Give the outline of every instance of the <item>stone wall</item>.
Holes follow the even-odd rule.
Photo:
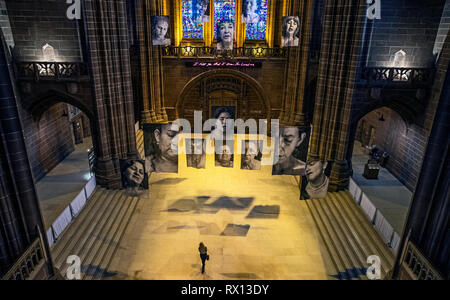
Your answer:
[[[67,61],[74,62],[82,60],[82,55],[80,49],[79,37],[77,27],[77,21],[67,19],[66,14],[68,6],[65,1],[59,0],[43,0],[39,1],[21,0],[6,0],[6,3],[15,43],[15,49],[14,53],[17,59],[24,61],[44,61],[42,47],[48,43],[55,49],[55,61]]]
[[[393,63],[395,53],[403,49],[406,53],[406,67],[427,67],[433,64],[435,60],[433,56],[433,52],[434,44],[440,23],[445,0],[429,0],[425,1],[413,0],[408,1],[382,1],[381,14],[381,20],[374,20],[371,45],[368,60],[368,65],[372,66],[391,67]]]
[[[268,60],[262,62],[262,68],[248,69],[232,69],[241,72],[255,79],[262,87],[267,98],[270,102],[272,111],[271,118],[277,118],[281,109],[283,97],[285,72],[285,60]],[[169,120],[175,120],[175,107],[181,93],[188,82],[198,75],[211,70],[210,68],[200,68],[186,67],[182,60],[170,58],[165,58],[163,61],[165,104]],[[219,72],[221,69],[214,69]]]
[[[7,9],[6,5],[5,0],[0,0],[0,27],[4,35],[6,43],[9,47],[14,47],[14,41],[12,33]]]
[[[448,34],[450,29],[450,0],[447,0],[442,14],[441,23],[440,23],[437,35],[433,52],[436,56],[439,56],[442,50],[443,45]]]
[[[72,137],[72,128],[68,117],[63,117],[63,113],[67,111],[67,104],[60,103],[53,106],[44,113],[39,121],[35,120],[26,110],[22,110],[21,114],[24,130],[25,140],[29,156],[30,162],[35,180],[39,180],[57,165],[74,150],[74,145]]]
[[[386,166],[387,169],[409,189],[413,190],[417,181],[425,149],[427,132],[422,128],[414,124],[408,124],[394,111],[389,108],[383,107],[370,113],[361,119],[358,126],[356,139],[363,142],[364,145],[369,143],[371,127],[375,129],[375,135],[373,143],[380,149],[389,153],[390,157]],[[382,115],[385,120],[384,122],[379,120]]]

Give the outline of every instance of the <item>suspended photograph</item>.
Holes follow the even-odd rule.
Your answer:
[[[288,17],[283,17],[282,38],[282,47],[298,47],[299,45],[300,33],[300,20],[298,16],[286,16]]]
[[[242,18],[242,23],[253,24],[260,22],[260,18],[259,11],[258,2],[261,2],[261,0],[243,0],[242,3],[242,13],[241,20]]]
[[[325,199],[328,193],[330,169],[331,163],[321,160],[309,160],[306,164],[305,176],[302,179],[301,200],[309,199]]]
[[[242,141],[241,164],[241,169],[246,170],[261,170],[262,146],[262,141],[246,140]]]
[[[146,169],[148,173],[154,172],[159,173],[178,173],[178,145],[179,135],[178,126],[174,126],[170,123],[168,124],[149,124],[144,125],[144,140]]]
[[[215,125],[213,130],[211,134],[212,139],[233,139],[234,132],[234,128],[235,112],[236,108],[233,106],[212,106],[211,109],[211,118],[215,120]],[[233,129],[228,127],[233,126]],[[227,128],[229,133],[227,135]]]
[[[145,169],[145,160],[134,160],[130,159],[128,160],[120,160],[120,165],[122,180],[122,185],[124,189],[126,189],[127,193],[134,194],[138,194],[140,191],[148,189],[148,176]]]
[[[170,21],[169,16],[153,16],[151,17],[152,39],[152,45],[156,46],[160,45],[163,46],[167,46],[171,45],[170,32]]]
[[[276,141],[275,148],[274,162],[272,174],[275,175],[296,175],[305,176],[306,172],[306,162],[308,146],[308,130],[301,127],[280,127],[278,140]]]
[[[186,139],[185,141],[186,145],[186,149],[187,167],[189,167],[199,169],[205,169],[206,167],[206,153],[205,148],[206,144],[206,140],[202,139]]]
[[[224,141],[220,140],[216,140],[215,143],[215,166],[218,167],[233,168],[234,166],[234,141],[232,140],[226,140]]]

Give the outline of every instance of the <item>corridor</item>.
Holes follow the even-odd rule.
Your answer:
[[[359,142],[355,142],[354,152],[352,160],[354,173],[353,174],[353,178],[355,182],[362,190],[393,227],[398,234],[401,234],[405,223],[409,207],[412,200],[412,193],[395,177],[385,168],[380,168],[379,180],[368,180],[363,175],[364,171],[364,167],[370,157],[364,151]]]
[[[36,184],[41,210],[43,216],[45,228],[49,228],[56,219],[61,213],[80,192],[89,180],[91,176],[89,168],[88,155],[87,151],[92,147],[92,139],[86,138],[82,144],[75,145],[75,150],[40,180]]]

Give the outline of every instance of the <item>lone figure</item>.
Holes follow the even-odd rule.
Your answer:
[[[207,247],[201,242],[198,249],[200,253],[200,257],[202,261],[202,274],[204,274],[205,270],[205,263],[207,259],[208,261]]]

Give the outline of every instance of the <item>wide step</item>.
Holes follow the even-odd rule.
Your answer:
[[[81,278],[86,280],[93,279],[101,279],[108,274],[107,270],[114,254],[119,246],[121,240],[129,223],[133,216],[140,198],[127,196],[123,191],[111,191],[100,188],[97,189],[95,196],[75,220],[62,235],[55,246],[52,250],[53,257],[55,261],[55,265],[63,277],[67,278],[66,273],[70,266],[66,261],[69,256],[74,255],[79,256],[81,263]]]
[[[329,256],[336,274],[329,274],[331,278],[346,280],[367,280],[366,272],[369,265],[367,261],[368,256],[377,255],[381,261],[381,275],[382,279],[386,278],[388,274],[392,269],[394,258],[392,251],[383,242],[379,235],[364,215],[360,208],[351,200],[347,192],[339,192],[337,193],[329,193],[326,199],[314,200],[307,200],[306,203],[312,215]]]

